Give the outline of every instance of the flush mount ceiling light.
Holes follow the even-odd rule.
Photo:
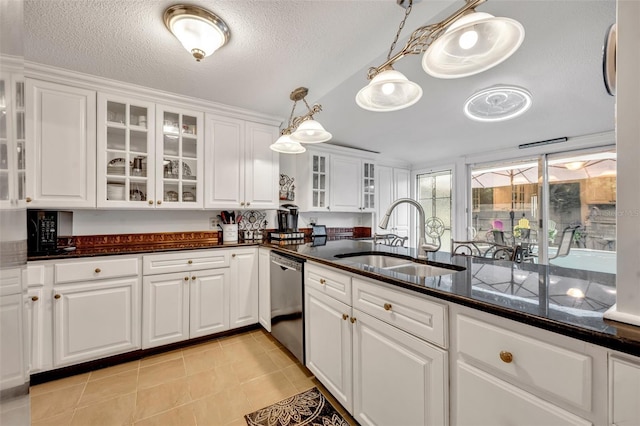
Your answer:
[[[464,112],[467,117],[474,120],[483,122],[500,121],[511,119],[523,114],[530,108],[532,101],[531,93],[521,87],[500,85],[484,89],[476,93],[466,100],[464,107]]]
[[[192,5],[179,4],[172,6],[165,10],[164,15],[164,22],[166,26],[182,44],[186,50],[190,52],[198,62],[211,54],[228,42],[230,34],[229,28],[223,20],[208,10]]]
[[[391,56],[403,27],[412,9],[413,0],[408,0],[405,14],[387,56],[387,61],[377,67],[371,67],[368,71],[369,84],[358,92],[355,102],[362,108],[373,111],[393,111],[408,107],[416,103],[422,95],[422,89],[392,67],[397,61],[407,55],[424,53],[422,64],[426,73],[438,78],[461,78],[485,71],[504,61],[516,51],[524,40],[524,29],[520,23],[510,18],[495,17],[487,13],[476,12],[475,8],[487,0],[466,0],[466,4],[443,21],[418,28],[411,35],[404,47],[396,55]],[[405,7],[405,0],[397,0],[398,4]]]
[[[294,102],[288,123],[288,127],[282,130],[280,138],[269,147],[276,152],[296,154],[305,152],[307,150],[299,143],[320,143],[329,141],[332,137],[331,133],[327,132],[319,122],[313,119],[313,115],[321,111],[323,106],[316,104],[310,107],[305,98],[308,93],[308,89],[304,87],[299,87],[290,93],[290,99]],[[303,101],[307,108],[308,112],[301,116],[294,117],[295,109],[298,101]]]

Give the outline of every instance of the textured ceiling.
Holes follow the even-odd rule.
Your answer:
[[[421,164],[459,155],[494,150],[538,140],[613,130],[614,98],[606,94],[602,81],[601,65],[604,34],[615,18],[615,0],[490,0],[477,10],[518,19],[527,30],[523,47],[504,63],[484,73],[463,79],[438,80],[423,73],[418,55],[404,58],[395,67],[422,86],[425,96],[411,108],[393,113],[374,113],[359,109],[354,102],[355,93],[366,83],[366,68],[383,62],[404,12],[393,0],[258,1],[240,0],[229,1],[203,0],[192,2],[216,12],[231,28],[230,43],[200,63],[196,63],[164,26],[161,16],[165,8],[177,2],[141,0],[25,0],[25,58],[31,61],[227,104],[287,119],[291,108],[290,91],[299,86],[309,87],[308,102],[321,102],[324,110],[316,116],[334,136],[333,142],[381,152],[390,157]],[[533,94],[533,106],[524,116],[502,123],[476,123],[464,117],[461,105],[475,91],[499,83],[523,86]],[[462,1],[424,0],[414,6],[401,38],[405,40],[411,31],[421,25],[439,20],[462,5]]]

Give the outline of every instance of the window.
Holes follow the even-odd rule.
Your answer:
[[[442,221],[445,227],[444,233],[441,237],[441,244],[442,250],[447,250],[451,245],[451,210],[452,170],[438,172],[421,174],[417,174],[418,201],[422,206],[425,212],[425,218],[437,217]],[[433,239],[427,236],[428,241]]]
[[[474,165],[471,169],[471,194],[472,200],[471,225],[476,229],[477,239],[492,240],[492,229],[503,230],[506,243],[516,245],[524,241],[535,246],[537,262],[570,268],[612,273],[616,272],[616,148],[601,148],[596,150],[546,155],[521,161],[513,161],[487,165]],[[548,203],[539,203],[540,195],[548,197]]]

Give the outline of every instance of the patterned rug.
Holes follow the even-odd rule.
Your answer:
[[[306,391],[283,400],[245,416],[246,421],[249,426],[289,426],[298,425],[321,426],[350,426],[347,422],[325,398],[318,389],[315,387]]]

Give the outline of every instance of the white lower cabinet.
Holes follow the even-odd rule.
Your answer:
[[[582,426],[591,425],[592,423],[577,416],[497,378],[465,363],[458,363],[457,368],[458,375],[457,390],[458,407],[457,412],[457,425],[571,425]]]
[[[229,274],[229,268],[215,269],[180,273],[180,272],[147,276],[143,280],[143,303],[142,310],[144,314],[143,322],[142,349],[163,345],[227,330],[229,326],[228,312]]]
[[[144,256],[142,341],[142,349],[164,345],[258,323],[258,263],[257,248],[239,248],[237,249],[218,249],[203,251],[169,253]]]
[[[26,363],[23,341],[24,324],[23,305],[24,301],[21,293],[16,294],[0,295],[0,358],[2,362],[0,364],[0,390],[8,389],[25,384],[25,361]]]
[[[332,394],[348,411],[352,413],[352,325],[350,321],[351,307],[310,287],[306,287],[305,296],[305,339],[306,365]]]
[[[54,366],[58,367],[77,363],[133,350],[140,348],[140,277],[135,276],[124,278],[103,280],[54,286],[53,321]]]
[[[354,309],[353,381],[354,387],[353,416],[362,425],[448,425],[448,385],[447,352],[423,341],[399,329]]]
[[[452,316],[455,326],[452,330],[451,348],[452,370],[452,423],[461,426],[473,424],[569,425],[607,424],[607,389],[606,372],[607,352],[602,348],[523,324],[455,305]]]
[[[260,248],[258,251],[258,257],[259,289],[259,303],[258,307],[259,317],[259,321],[266,331],[271,332],[271,309],[270,274],[270,250],[266,248]]]
[[[379,287],[375,283],[353,278],[353,287],[348,275],[307,263],[305,270],[305,326],[306,364],[316,377],[361,425],[448,425],[448,381],[447,352],[410,333],[400,325],[408,318],[394,324],[396,318],[395,309],[404,315],[413,315],[403,302],[404,292],[387,289],[381,292],[367,290]],[[374,317],[358,309],[361,294],[376,294],[380,303],[381,317]],[[329,293],[325,291],[330,282],[340,282],[352,291],[346,300],[339,300],[331,295],[345,299],[339,292]],[[442,308],[439,304],[436,309],[426,314],[435,318],[434,324],[438,324],[438,328],[446,327]],[[417,296],[420,301],[428,302],[424,298]],[[372,304],[373,298],[366,299]]]
[[[231,281],[229,311],[230,318],[229,322],[231,329],[258,323],[259,308],[258,305],[258,263],[257,248],[239,248],[235,249],[231,249],[231,260],[230,279]]]
[[[610,396],[609,419],[609,423],[616,426],[635,426],[640,425],[640,404],[638,403],[640,392],[640,358],[630,356],[621,354],[612,354],[609,358],[609,390]]]

